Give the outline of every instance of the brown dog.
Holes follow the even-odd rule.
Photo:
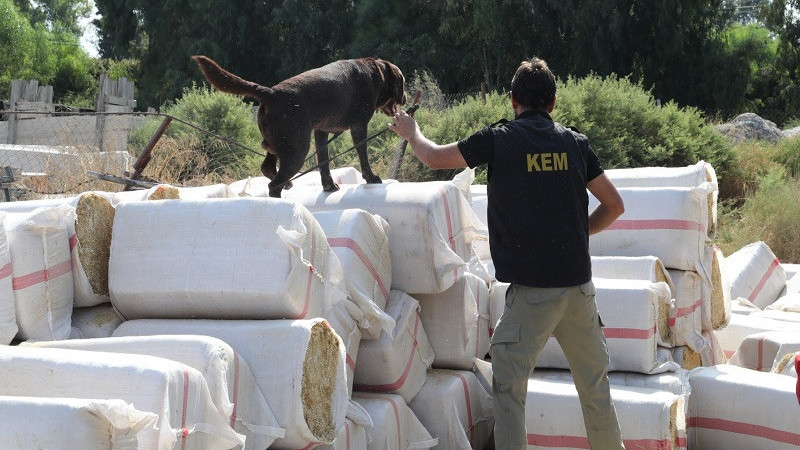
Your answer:
[[[297,75],[281,82],[271,88],[247,81],[223,69],[207,56],[195,55],[194,59],[210,84],[220,91],[252,98],[259,102],[257,121],[263,140],[262,147],[268,152],[261,166],[262,173],[270,179],[270,197],[280,197],[281,189],[291,187],[291,179],[302,167],[310,146],[310,135],[313,130],[319,168],[323,189],[327,191],[339,190],[330,174],[327,143],[328,134],[349,129],[354,143],[360,143],[357,148],[362,174],[368,183],[380,183],[381,179],[371,171],[367,155],[367,125],[377,109],[391,116],[399,105],[405,104],[404,77],[398,67],[386,60],[370,58],[342,60]]]

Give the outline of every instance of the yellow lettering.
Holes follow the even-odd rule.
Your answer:
[[[554,154],[554,170],[568,170],[567,157],[567,152],[563,152],[558,154]]]
[[[541,167],[543,171],[552,171],[552,164],[551,166],[552,158],[552,153],[542,153],[541,156]]]
[[[537,172],[541,170],[538,163],[538,159],[539,155],[537,154],[527,154],[527,160],[528,172],[530,172],[534,170],[534,168]]]

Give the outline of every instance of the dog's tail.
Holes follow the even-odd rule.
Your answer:
[[[252,82],[243,79],[227,71],[221,67],[213,60],[203,55],[196,55],[192,57],[197,63],[204,76],[211,85],[218,90],[227,93],[249,97],[262,101],[273,92],[271,88]]]

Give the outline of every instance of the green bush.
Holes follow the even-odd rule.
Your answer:
[[[192,140],[194,150],[201,153],[206,157],[208,170],[224,174],[232,178],[241,178],[260,175],[260,165],[264,151],[260,147],[261,137],[257,127],[254,109],[240,98],[205,87],[193,86],[184,90],[182,98],[163,106],[162,112],[214,134],[209,134],[177,121],[172,121],[164,136],[177,140]],[[131,143],[137,154],[155,133],[164,118],[157,116],[146,121],[132,133]],[[245,148],[220,139],[214,135],[242,144]]]

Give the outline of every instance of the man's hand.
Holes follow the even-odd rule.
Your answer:
[[[396,133],[400,137],[404,140],[411,142],[417,133],[419,133],[419,128],[416,120],[404,111],[400,110],[395,113],[392,117],[393,123],[389,125],[389,129]]]

